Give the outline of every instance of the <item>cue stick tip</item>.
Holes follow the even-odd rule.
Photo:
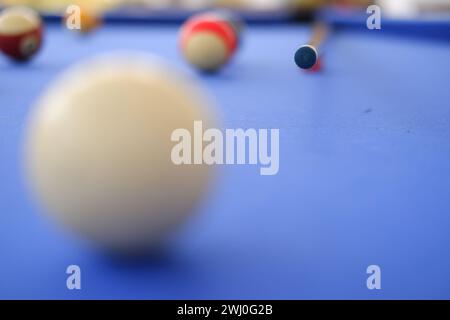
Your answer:
[[[318,54],[317,50],[314,46],[308,45],[303,45],[296,51],[294,59],[297,66],[302,69],[311,69],[317,62],[318,58]]]

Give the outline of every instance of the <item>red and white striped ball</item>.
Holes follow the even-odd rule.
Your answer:
[[[27,61],[37,53],[41,47],[43,34],[42,20],[39,15],[35,11],[27,7],[18,6],[5,9],[0,13],[0,50],[5,54],[14,60],[19,61]]]
[[[193,66],[201,71],[208,72],[213,72],[217,71],[227,64],[234,54],[237,47],[237,36],[234,30],[229,23],[221,19],[216,19],[214,15],[203,14],[199,15],[195,15],[183,24],[179,38],[181,51],[185,59]]]
[[[243,20],[240,16],[231,10],[224,9],[216,9],[201,13],[197,15],[199,18],[219,21],[223,21],[229,24],[233,30],[235,34],[237,41],[237,45],[239,46],[242,40],[242,33],[245,28],[245,24]]]

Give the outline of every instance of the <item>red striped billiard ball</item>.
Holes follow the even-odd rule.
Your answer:
[[[230,25],[235,33],[237,39],[238,47],[241,43],[243,30],[245,29],[245,22],[241,19],[239,15],[230,10],[224,9],[217,9],[212,11],[202,14],[204,18],[222,21],[224,21]]]
[[[235,52],[237,47],[237,36],[234,30],[226,21],[222,21],[211,16],[197,15],[190,19],[182,26],[179,39],[181,51],[186,60],[193,66],[198,69],[205,72],[215,72],[222,68],[231,59]]]
[[[42,21],[38,13],[27,7],[18,6],[5,9],[0,13],[0,50],[5,54],[14,60],[19,61],[27,61],[39,51],[42,43]]]

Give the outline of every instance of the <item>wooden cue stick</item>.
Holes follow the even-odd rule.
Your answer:
[[[317,49],[319,48],[328,35],[329,30],[328,29],[328,25],[323,22],[319,21],[318,21],[314,23],[312,36],[308,44],[313,47]]]

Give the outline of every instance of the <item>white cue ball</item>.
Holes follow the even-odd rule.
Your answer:
[[[26,145],[26,157],[27,171],[33,188],[46,209],[62,223],[100,247],[119,253],[137,253],[154,249],[169,232],[189,216],[207,190],[213,175],[212,167],[207,165],[174,165],[171,159],[171,151],[176,142],[171,141],[171,135],[174,129],[184,128],[190,131],[192,138],[194,121],[202,120],[204,130],[212,124],[209,101],[199,89],[155,57],[133,53],[101,56],[70,69],[50,86],[39,100],[30,119]]]

